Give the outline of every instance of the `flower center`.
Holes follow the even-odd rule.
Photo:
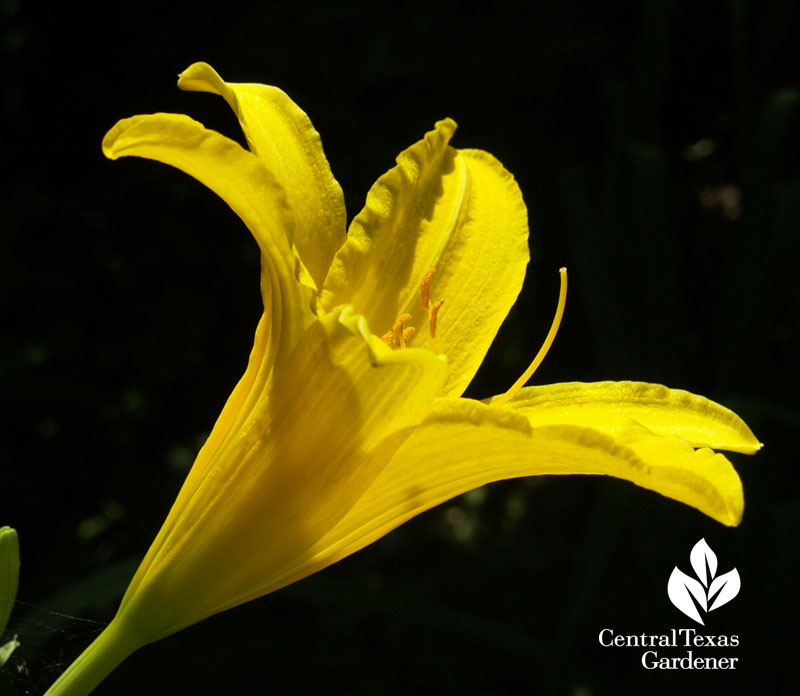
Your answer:
[[[424,273],[420,285],[420,305],[428,314],[429,331],[431,346],[435,353],[440,353],[439,345],[436,334],[436,327],[438,312],[444,302],[443,300],[430,301],[430,282],[436,268],[431,268]],[[403,313],[396,319],[392,330],[386,333],[381,337],[384,343],[393,348],[407,347],[411,337],[416,331],[415,327],[405,325],[413,318],[409,313]]]
[[[556,311],[548,333],[540,349],[528,367],[523,373],[505,393],[492,400],[491,406],[501,407],[514,397],[532,376],[543,360],[552,345],[560,325],[565,308],[567,288],[567,271],[563,266],[559,269],[560,279],[560,289]],[[430,301],[430,285],[435,269],[431,268],[423,274],[420,284],[420,306],[428,313],[430,346],[435,353],[441,354],[441,349],[436,334],[437,317],[444,300]],[[395,320],[393,328],[381,337],[384,343],[393,348],[407,348],[412,335],[416,332],[415,327],[405,325],[413,319],[410,313],[403,313]]]

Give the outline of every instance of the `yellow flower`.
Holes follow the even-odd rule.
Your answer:
[[[197,63],[180,75],[180,88],[220,94],[235,112],[246,136],[250,151],[186,116],[170,114],[136,116],[119,122],[106,136],[102,146],[107,157],[140,156],[176,166],[214,190],[239,216],[258,242],[262,260],[261,288],[264,310],[246,372],[229,399],[109,627],[57,683],[50,693],[85,693],[130,652],[214,614],[292,583],[364,547],[415,515],[461,493],[495,480],[539,474],[604,474],[619,477],[690,505],[725,524],[737,525],[744,509],[741,482],[729,462],[709,447],[753,453],[761,446],[737,415],[705,398],[655,385],[628,382],[521,387],[543,357],[557,330],[567,290],[564,271],[557,315],[543,349],[527,372],[506,394],[482,401],[461,398],[521,288],[528,259],[527,211],[515,180],[492,155],[476,150],[455,150],[448,144],[457,126],[448,118],[397,157],[397,165],[372,186],[364,208],[346,231],[344,200],[309,118],[277,87],[226,83],[207,64]]]

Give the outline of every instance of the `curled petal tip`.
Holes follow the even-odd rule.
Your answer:
[[[224,87],[224,82],[220,75],[207,63],[203,62],[195,62],[179,74],[177,85],[179,89],[187,91],[203,91],[220,94]]]
[[[443,131],[447,133],[448,138],[452,136],[455,132],[457,128],[457,124],[455,120],[449,117],[440,120],[435,123],[435,129]]]

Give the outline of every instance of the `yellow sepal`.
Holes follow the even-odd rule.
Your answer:
[[[265,586],[263,591],[270,592],[318,571],[368,545],[416,515],[458,495],[491,482],[522,476],[568,474],[607,475],[622,479],[695,508],[727,526],[736,526],[741,520],[744,505],[741,481],[727,458],[708,449],[695,450],[681,438],[656,435],[631,421],[614,436],[596,429],[572,425],[532,427],[527,417],[509,410],[492,408],[468,399],[438,399],[423,422],[409,435],[404,435],[400,443],[388,437],[371,455],[378,458],[385,457],[387,462],[370,486],[360,495],[337,524]]]
[[[514,477],[544,474],[579,474],[608,475],[624,479],[684,503],[727,525],[737,525],[743,512],[743,494],[740,479],[725,457],[705,449],[696,451],[680,438],[655,435],[633,422],[613,436],[595,429],[571,425],[532,427],[527,418],[511,411],[495,409],[468,399],[440,399],[414,433],[407,440],[345,518],[318,545],[318,554],[331,554],[341,558],[368,544],[415,515],[457,495],[490,482]]]
[[[344,241],[346,232],[346,211],[341,187],[333,176],[323,150],[320,137],[306,114],[280,88],[262,84],[225,82],[213,68],[204,62],[192,64],[179,76],[178,87],[184,90],[208,92],[223,96],[236,115],[251,149],[284,190],[294,223],[294,244],[317,289],[321,288],[334,254]]]
[[[628,381],[592,383],[563,383],[525,388],[518,392],[503,408],[526,415],[532,426],[559,424],[574,424],[593,428],[612,434],[631,420],[638,422],[656,434],[677,436],[686,440],[694,447],[707,447],[753,454],[762,446],[744,421],[732,411],[706,398],[678,389],[670,389],[662,385]],[[485,402],[492,405],[499,397],[494,397]]]
[[[262,265],[262,295],[266,312],[270,319],[270,328],[274,351],[282,347],[291,348],[314,317],[310,290],[298,281],[301,270],[291,249],[293,235],[292,224],[283,190],[272,175],[255,156],[231,140],[183,114],[162,114],[136,116],[119,121],[106,135],[103,141],[103,153],[111,159],[128,156],[148,158],[176,167],[203,183],[227,203],[247,226],[261,249]]]
[[[346,306],[335,309],[310,326],[288,357],[292,368],[275,372],[266,392],[246,394],[245,402],[252,405],[247,418],[233,429],[225,422],[226,435],[218,437],[215,429],[197,461],[164,524],[123,599],[120,611],[127,617],[138,616],[137,623],[149,624],[147,640],[160,638],[223,609],[259,596],[342,518],[389,461],[384,449],[388,440],[397,448],[428,412],[447,374],[446,361],[426,350],[393,351],[370,333],[365,319]],[[226,571],[209,584],[207,572],[213,565]]]

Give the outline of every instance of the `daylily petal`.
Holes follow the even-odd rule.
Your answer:
[[[265,358],[269,340],[269,318],[264,314],[257,327],[254,344],[245,373],[239,381],[224,406],[209,436],[197,456],[157,537],[158,543],[163,543],[170,531],[171,526],[178,520],[212,471],[219,466],[219,453],[222,447],[239,438],[242,431],[256,408],[264,403],[264,395],[268,393],[272,375],[271,365]],[[143,580],[156,557],[155,549],[158,544],[154,541],[148,553],[140,565],[127,590],[120,609],[127,603]]]
[[[388,439],[382,447],[389,462],[338,523],[281,575],[273,577],[264,591],[273,591],[320,570],[363,548],[414,516],[460,494],[494,481],[524,476],[547,474],[582,474],[615,476],[682,502],[729,526],[740,522],[744,506],[741,482],[727,458],[708,449],[695,450],[681,438],[658,436],[632,421],[614,437],[593,428],[567,425],[532,427],[527,418],[510,410],[492,408],[480,402],[464,399],[438,399],[427,417],[399,447]]]
[[[274,375],[269,392],[254,396],[258,402],[247,421],[217,447],[187,496],[180,496],[130,587],[120,610],[155,617],[150,639],[161,637],[214,613],[261,595],[263,586],[290,566],[343,516],[389,461],[380,448],[389,439],[397,448],[425,416],[447,373],[444,359],[424,350],[393,351],[370,333],[364,319],[343,306],[311,325],[290,356],[293,368]],[[183,595],[187,583],[206,587],[203,597]],[[201,576],[212,566],[220,568],[220,575],[211,584]]]
[[[324,541],[348,549],[343,555],[369,543],[420,512],[462,493],[490,482],[513,477],[543,474],[603,474],[622,478],[690,505],[726,524],[738,524],[743,506],[741,484],[736,473],[724,457],[709,450],[695,451],[681,439],[656,436],[641,426],[631,425],[615,438],[594,429],[576,426],[552,426],[532,427],[527,419],[515,413],[491,408],[475,400],[437,400],[427,418],[406,441],[370,488]]]
[[[323,150],[320,137],[306,114],[281,90],[271,85],[227,83],[208,64],[200,62],[192,65],[179,76],[178,86],[185,90],[210,92],[221,96],[227,101],[239,120],[250,147],[283,188],[294,219],[294,243],[317,288],[321,288],[334,254],[344,241],[346,234],[346,212],[341,187],[333,176]]]
[[[514,412],[489,407],[477,401],[442,399],[436,402],[430,413],[337,528],[336,535],[341,536],[345,525],[351,524],[358,536],[371,529],[367,543],[413,516],[454,496],[490,482],[513,477],[542,474],[603,474],[625,479],[690,505],[726,524],[738,524],[743,506],[741,484],[737,475],[724,456],[705,450],[696,451],[680,438],[659,436],[632,422],[613,437],[596,429],[566,425],[532,427],[528,419]]]
[[[257,327],[254,344],[245,373],[239,381],[224,406],[209,436],[200,451],[173,505],[171,512],[173,517],[179,513],[191,499],[210,469],[217,465],[216,454],[224,447],[230,445],[231,441],[237,438],[249,419],[268,391],[272,376],[269,364],[265,358],[269,338],[268,323],[264,315]]]
[[[695,447],[708,447],[752,454],[759,450],[761,445],[743,420],[732,411],[706,398],[678,389],[670,389],[662,385],[628,381],[593,383],[565,383],[523,388],[503,407],[526,415],[532,426],[559,424],[572,424],[595,428],[612,434],[631,419],[638,422],[654,433],[661,435],[674,435],[685,439]]]
[[[447,145],[457,125],[449,119],[438,122],[435,129],[397,157],[397,166],[382,176],[370,190],[364,210],[352,222],[346,242],[335,257],[322,294],[322,306],[327,309],[341,303],[351,304],[368,318],[371,327],[380,334],[391,329],[396,318],[407,312],[413,319],[407,323],[417,329],[410,344],[417,347],[431,347],[427,312],[420,306],[420,282],[427,269],[436,268],[430,287],[431,300],[444,300],[435,331],[442,350],[449,360],[450,372],[442,394],[458,397],[468,385],[520,290],[528,258],[527,211],[514,178],[490,154],[475,150],[456,150]]]
[[[292,229],[282,189],[258,159],[236,143],[187,116],[172,114],[153,114],[133,117],[119,121],[103,139],[103,153],[112,160],[128,155],[156,160],[182,170],[214,191],[232,208],[247,226],[259,245],[262,255],[262,293],[266,311],[270,318],[273,341],[279,340],[290,349],[314,317],[309,292],[297,282],[298,269],[291,251]]]

